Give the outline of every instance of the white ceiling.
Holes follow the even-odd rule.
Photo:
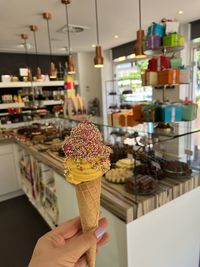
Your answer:
[[[21,33],[29,33],[29,43],[33,45],[33,36],[28,27],[31,24],[36,24],[40,28],[37,34],[38,44],[38,48],[41,53],[49,53],[48,45],[46,21],[43,19],[41,14],[46,11],[52,12],[53,17],[50,26],[52,41],[53,52],[66,54],[59,49],[67,46],[67,38],[65,34],[56,32],[66,23],[64,4],[61,4],[61,0],[0,0],[0,20],[1,24],[0,31],[0,51],[19,51],[23,52],[24,49],[16,46],[23,42],[20,38]],[[106,49],[134,40],[136,31],[138,28],[138,0],[99,0],[99,14],[100,42],[105,50]],[[199,10],[200,12],[200,0],[194,0],[190,1],[186,0],[142,0],[142,22],[144,30],[153,21],[159,21],[162,17],[171,18],[176,18],[183,22],[188,22],[193,20],[200,19]],[[74,52],[81,51],[89,51],[94,49],[90,46],[96,42],[94,0],[72,0],[69,9],[70,24],[74,24],[78,25],[87,26],[92,28],[81,33],[72,35],[72,49]],[[178,15],[179,9],[184,11],[184,15]],[[119,39],[114,38],[115,34],[119,35]],[[30,52],[35,52],[33,47]]]

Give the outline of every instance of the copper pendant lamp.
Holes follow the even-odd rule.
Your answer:
[[[71,0],[61,0],[61,3],[65,5],[66,11],[66,21],[67,29],[68,45],[68,49],[69,53],[67,59],[67,73],[70,74],[75,74],[75,66],[73,62],[73,59],[71,51],[71,41],[70,36],[69,21],[68,6],[71,2]]]
[[[37,43],[36,32],[38,31],[38,27],[35,25],[30,25],[30,29],[33,33],[35,47],[36,61],[36,76],[37,80],[41,80],[42,76],[41,69],[39,66],[39,62],[38,51]]]
[[[25,50],[26,64],[28,71],[28,81],[32,81],[32,75],[29,64],[28,50],[28,46],[27,41],[29,37],[28,38],[28,34],[21,34],[21,39],[25,42],[23,43]]]
[[[49,46],[50,58],[50,80],[56,80],[56,73],[55,64],[53,62],[52,49],[51,42],[51,38],[50,31],[49,22],[52,18],[52,14],[48,12],[44,12],[43,14],[43,18],[47,21],[47,25],[48,37]]]
[[[104,59],[102,55],[102,49],[100,45],[99,36],[99,27],[98,10],[98,5],[97,0],[95,0],[95,10],[96,24],[96,28],[97,40],[97,44],[95,50],[96,50],[95,54],[94,63],[94,67],[97,68],[102,68],[104,65]]]
[[[144,58],[147,56],[144,53],[144,30],[142,30],[142,24],[141,20],[142,20],[141,4],[141,0],[139,0],[139,30],[137,32],[137,38],[135,48],[135,52],[136,58]]]

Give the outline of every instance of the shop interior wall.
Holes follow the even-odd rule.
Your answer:
[[[104,124],[107,124],[107,102],[106,97],[107,99],[107,94],[106,81],[113,80],[114,75],[113,70],[112,52],[113,51],[109,49],[104,51],[104,68],[102,68],[101,73],[101,78],[102,94],[102,98],[103,104],[102,109],[103,107],[103,118]]]
[[[6,74],[13,75],[19,75],[19,68],[25,68],[28,64],[31,68],[33,72],[33,75],[35,75],[35,71],[37,66],[37,59],[35,54],[29,54],[26,58],[26,54],[20,53],[2,53],[1,51],[0,56],[0,75]],[[50,56],[48,55],[42,55],[42,54],[38,56],[40,66],[43,74],[47,74],[49,73],[50,65]],[[63,67],[65,66],[66,58],[66,56],[54,55],[52,57],[54,63],[55,63],[56,67],[58,67],[58,63],[61,62]]]
[[[99,69],[94,68],[94,53],[92,52],[79,52],[77,54],[79,81],[80,87],[80,91],[83,98],[84,99],[86,108],[88,108],[88,102],[93,99],[97,97],[100,103],[100,111],[102,116],[102,103],[101,82],[101,70]]]

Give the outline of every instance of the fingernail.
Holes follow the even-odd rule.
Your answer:
[[[98,239],[102,238],[103,234],[104,236],[105,230],[106,229],[101,228],[97,228],[97,231],[96,229],[95,234],[97,238]]]

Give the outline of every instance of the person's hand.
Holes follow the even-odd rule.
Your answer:
[[[102,245],[108,242],[109,234],[104,231],[109,222],[103,217],[99,222],[99,228],[95,231],[86,233],[82,233],[80,218],[78,217],[67,222],[48,233],[40,238],[37,243],[33,253],[31,261],[28,267],[86,267],[86,259],[85,255],[86,251],[90,249],[93,245],[97,244],[97,248]]]

